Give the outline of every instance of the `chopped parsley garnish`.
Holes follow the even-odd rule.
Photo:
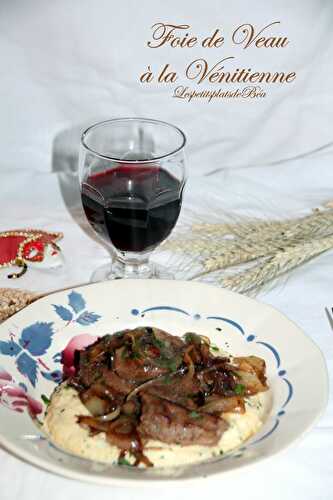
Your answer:
[[[132,465],[126,458],[122,457],[121,456],[118,460],[118,465],[123,466],[130,466]]]
[[[141,357],[140,353],[138,351],[134,351],[134,349],[129,356],[130,359],[140,359]]]
[[[194,419],[201,418],[202,416],[202,415],[194,410],[190,412],[189,415],[190,417]]]
[[[172,377],[168,374],[164,377],[163,378],[163,384],[171,384],[172,382]]]
[[[245,390],[245,386],[242,384],[239,383],[235,385],[234,391],[236,395],[244,395]]]
[[[152,344],[156,347],[160,349],[163,349],[165,347],[165,343],[159,339],[153,334],[152,335]]]
[[[41,397],[42,400],[47,407],[50,403],[50,400],[46,395],[42,394]]]
[[[158,358],[154,359],[154,364],[162,368],[166,368],[167,369],[171,372],[176,372],[181,360],[179,356],[176,356],[172,358],[169,358],[163,355],[165,354],[161,352],[161,356]]]
[[[217,352],[219,351],[219,349],[216,345],[212,344],[211,343],[210,348],[211,350]]]
[[[126,346],[124,346],[121,353],[121,357],[123,360],[127,358],[128,358],[129,354],[128,350]]]
[[[200,336],[198,334],[190,332],[187,332],[184,336],[185,341],[188,345],[188,343],[201,344],[202,340]]]
[[[178,364],[178,363],[177,359],[172,359],[174,360],[170,360],[168,367],[169,368],[171,372],[175,372],[177,370]]]

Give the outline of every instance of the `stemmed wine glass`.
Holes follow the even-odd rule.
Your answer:
[[[181,208],[183,191],[186,181],[184,150],[186,139],[185,134],[177,127],[168,123],[156,120],[143,118],[117,118],[98,123],[88,128],[82,135],[79,162],[79,174],[82,202],[86,217],[95,231],[108,245],[112,260],[94,273],[92,280],[96,281],[115,278],[136,278],[171,277],[169,273],[154,266],[149,262],[149,255],[171,232],[177,221]]]

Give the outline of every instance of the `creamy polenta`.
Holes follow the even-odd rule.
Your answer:
[[[156,467],[182,466],[208,460],[226,453],[238,447],[245,441],[260,430],[270,406],[270,391],[246,398],[245,402],[246,410],[244,414],[230,413],[224,413],[223,418],[228,422],[229,427],[224,433],[216,446],[189,445],[185,446],[174,444],[170,445],[159,441],[148,441],[144,448],[145,454]],[[57,387],[53,394],[45,416],[43,428],[48,437],[56,446],[65,451],[83,458],[105,463],[118,463],[119,449],[107,442],[104,432],[91,436],[89,430],[79,425],[76,418],[80,415],[89,415],[89,411],[81,401],[77,391],[65,383]],[[127,454],[125,459],[130,463],[134,462],[134,458]]]

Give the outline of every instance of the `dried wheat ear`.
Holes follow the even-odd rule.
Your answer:
[[[323,210],[316,209],[309,215],[298,218],[282,220],[262,220],[244,219],[236,223],[199,223],[193,224],[187,233],[173,238],[164,245],[164,249],[184,255],[201,266],[201,270],[192,275],[190,279],[199,279],[207,277],[214,272],[219,272],[214,277],[215,283],[227,288],[243,293],[260,288],[313,258],[333,248],[333,203],[329,203]],[[223,272],[228,269],[228,276]],[[235,269],[241,265],[241,270]]]
[[[7,288],[0,288],[0,322],[2,322],[31,303],[38,299],[40,295],[35,293],[23,290]]]

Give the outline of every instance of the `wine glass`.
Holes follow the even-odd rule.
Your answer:
[[[150,254],[171,232],[177,221],[181,208],[183,191],[186,181],[184,150],[186,139],[185,135],[178,127],[162,121],[143,118],[117,118],[94,124],[82,134],[79,163],[79,174],[82,202],[86,217],[94,230],[107,244],[111,255],[110,262],[93,273],[92,281],[97,281],[115,278],[157,278],[173,277],[167,272],[149,262]]]

